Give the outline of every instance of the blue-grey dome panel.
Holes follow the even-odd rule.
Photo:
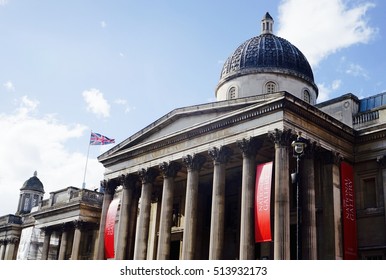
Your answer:
[[[282,38],[272,34],[262,34],[262,35],[254,37],[246,41],[236,49],[230,57],[226,61],[223,67],[221,75],[220,82],[234,77],[240,75],[251,73],[268,72],[290,74],[296,76],[314,84],[314,76],[310,65],[302,52],[288,41]]]

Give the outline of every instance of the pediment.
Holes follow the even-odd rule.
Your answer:
[[[216,102],[180,108],[172,111],[149,125],[140,131],[128,138],[97,158],[102,162],[107,159],[123,153],[136,147],[157,142],[183,131],[185,132],[207,124],[215,122],[220,119],[250,106],[253,106],[267,102],[280,96],[274,94],[268,97],[266,96],[257,96],[239,99]]]

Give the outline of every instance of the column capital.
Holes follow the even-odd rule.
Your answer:
[[[182,158],[183,163],[186,167],[187,169],[193,171],[191,170],[199,171],[202,167],[203,165],[206,161],[206,157],[202,155],[198,154],[194,154],[192,155],[187,155]]]
[[[376,159],[379,166],[379,167],[384,168],[386,168],[386,155],[381,156],[377,157],[377,159]]]
[[[76,229],[80,229],[84,226],[85,222],[80,220],[75,220],[72,222],[74,226]]]
[[[132,174],[127,174],[125,175],[121,175],[119,179],[120,179],[121,184],[124,190],[125,189],[134,189],[138,180],[138,175]]]
[[[327,164],[331,164],[340,165],[344,158],[339,152],[333,151],[323,151],[319,154],[323,162]]]
[[[230,157],[233,153],[232,149],[226,146],[220,146],[220,148],[214,147],[210,149],[209,149],[208,153],[214,162],[215,163],[226,163],[229,159]]]
[[[306,150],[305,148],[304,156],[309,159],[314,158],[316,154],[322,151],[321,145],[315,141],[312,142],[308,139],[306,139],[307,145]]]
[[[272,141],[277,145],[281,147],[284,147],[289,146],[292,140],[296,139],[296,135],[292,133],[292,131],[291,129],[287,129],[281,130],[276,128],[272,131],[270,131],[268,132],[268,136],[270,139]]]
[[[164,178],[171,177],[176,177],[176,176],[178,172],[181,168],[181,164],[178,164],[180,163],[173,161],[169,161],[171,162],[163,162],[159,164],[159,167],[161,171],[161,173]]]
[[[238,146],[242,152],[243,157],[255,157],[257,153],[257,152],[261,147],[263,142],[255,137],[250,137],[249,139],[243,138],[242,140],[238,140],[237,143]]]
[[[104,193],[113,195],[114,194],[117,187],[120,183],[119,184],[119,180],[115,179],[109,179],[107,180],[102,180],[101,183],[102,191],[103,189]]]
[[[8,237],[10,238],[6,238],[6,243],[9,244],[16,244],[19,240],[19,238],[15,237]]]
[[[153,183],[155,179],[158,175],[159,174],[157,170],[153,168],[149,168],[145,169],[143,168],[138,171],[138,174],[143,185],[144,184],[149,183]]]

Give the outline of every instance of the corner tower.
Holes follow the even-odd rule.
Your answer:
[[[273,34],[273,30],[274,20],[267,11],[261,22],[261,34],[246,41],[237,48],[228,58],[223,66],[219,82],[216,89],[216,97],[218,101],[272,93],[280,91],[286,91],[311,104],[315,105],[318,94],[318,89],[314,81],[314,77],[311,67],[306,58],[300,50],[288,41]]]
[[[16,214],[20,215],[21,214],[25,214],[30,213],[32,208],[36,206],[38,206],[39,202],[43,199],[44,193],[44,187],[42,183],[38,178],[37,176],[37,172],[35,171],[33,175],[34,176],[30,178],[25,182],[20,190],[20,196],[19,200],[18,207]]]

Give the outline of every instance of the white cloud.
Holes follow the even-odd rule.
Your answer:
[[[88,130],[86,126],[79,124],[62,124],[51,115],[35,116],[39,102],[24,96],[19,102],[19,108],[12,114],[0,114],[0,126],[4,134],[0,150],[0,164],[1,168],[0,179],[0,216],[16,212],[20,189],[25,181],[30,178],[35,170],[38,172],[38,177],[42,182],[45,189],[45,199],[49,198],[49,193],[70,186],[81,187],[85,168],[88,139],[87,137],[84,144],[85,149],[84,153],[70,151],[68,147],[70,142],[81,140],[84,133]],[[92,189],[99,186],[99,182],[103,179],[103,167],[95,158],[88,161],[86,187]]]
[[[335,0],[321,0],[317,1],[301,0],[283,0],[279,7],[279,16],[280,28],[278,31],[278,35],[287,39],[301,50],[314,68],[327,56],[342,49],[358,43],[366,43],[372,39],[377,30],[369,25],[365,18],[367,11],[375,6],[372,2],[368,1],[357,2],[353,1]]]
[[[332,85],[327,85],[323,83],[317,85],[319,90],[318,101],[319,102],[323,102],[330,99],[331,93],[332,93],[340,88],[342,82],[340,81],[342,80],[335,80],[330,84]]]
[[[358,77],[362,77],[366,79],[368,79],[369,78],[366,70],[361,66],[357,64],[351,63],[348,66],[347,70],[346,68],[346,74],[353,75],[351,76]]]
[[[97,89],[88,89],[90,90],[86,90],[82,93],[84,100],[87,104],[87,110],[90,111],[100,117],[109,117],[110,113],[110,106],[106,99],[104,97],[102,92],[101,92]]]
[[[102,28],[106,28],[107,27],[107,23],[105,21],[101,21],[100,24]]]
[[[0,6],[4,6],[4,5],[8,4],[8,0],[0,0]]]
[[[115,105],[116,104],[124,107],[124,110],[125,114],[126,114],[136,109],[137,108],[128,105],[128,101],[125,99],[117,99],[115,100],[114,101]]]
[[[3,84],[4,88],[8,91],[14,92],[15,90],[15,88],[12,82],[10,81],[8,81]]]

